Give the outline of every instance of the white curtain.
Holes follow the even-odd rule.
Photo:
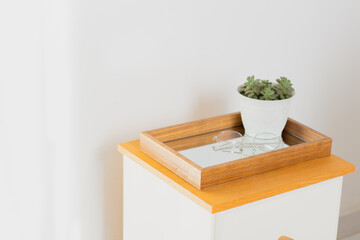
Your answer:
[[[71,40],[71,8],[68,1],[53,2],[38,0],[30,1],[23,0],[19,1],[2,1],[0,5],[0,26],[1,31],[0,44],[0,230],[0,239],[22,240],[27,239],[41,240],[56,239],[80,239],[76,213],[76,198],[74,180],[75,170],[73,161],[71,127],[72,108],[71,104],[72,92],[72,84]]]

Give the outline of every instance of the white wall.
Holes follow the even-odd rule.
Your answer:
[[[71,31],[73,7],[66,0],[59,2],[40,0],[27,1],[23,0],[0,2],[0,169],[0,239],[8,239],[12,240],[29,239],[33,240],[81,239],[81,229],[78,224],[84,220],[78,212],[78,199],[81,194],[74,186],[78,181],[76,173],[77,152],[72,149],[76,147],[73,145],[74,132],[72,128],[75,119],[72,113],[72,105],[77,101],[72,97],[74,90],[73,84],[74,70],[72,44],[75,44],[75,36]]]
[[[0,7],[0,125],[0,239],[27,239],[28,235],[32,239],[46,239],[53,225],[49,224],[51,217],[51,201],[49,180],[50,176],[49,171],[51,163],[47,159],[49,153],[42,148],[47,145],[46,138],[45,99],[46,95],[44,78],[42,77],[41,30],[42,21],[40,12],[42,1],[22,2],[20,8],[16,2],[7,2],[1,1]]]
[[[40,0],[28,3],[24,0],[11,4],[11,10],[19,14],[5,14],[3,25],[8,27],[4,35],[12,37],[0,45],[3,59],[0,66],[12,66],[1,70],[5,75],[1,77],[1,131],[0,140],[8,146],[1,149],[1,190],[7,198],[2,206],[8,214],[0,217],[10,226],[1,238],[14,239],[65,239],[108,240],[121,239],[121,158],[116,149],[117,143],[138,138],[139,132],[155,128],[211,116],[238,111],[238,97],[235,88],[251,74],[270,79],[283,75],[293,80],[297,93],[290,116],[334,138],[332,152],[360,166],[360,157],[356,152],[360,127],[360,102],[357,98],[360,76],[360,2],[355,0],[312,1],[258,0],[239,1],[199,0],[169,1],[161,0],[147,1],[83,0],[46,3]],[[360,209],[360,173],[345,176],[342,204],[342,213]],[[42,32],[41,38],[37,39],[38,31]]]

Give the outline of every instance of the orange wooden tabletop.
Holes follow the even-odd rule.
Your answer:
[[[142,152],[140,150],[140,144],[139,140],[123,143],[118,146],[119,151],[149,171],[204,208],[209,212],[214,213],[222,211],[263,199],[293,190],[354,172],[356,166],[334,155],[309,161],[272,171],[261,174],[248,177],[224,184],[200,190],[197,189],[169,170]]]

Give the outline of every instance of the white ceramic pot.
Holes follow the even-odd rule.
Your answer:
[[[271,133],[277,136],[281,136],[283,130],[287,121],[290,108],[291,102],[294,96],[288,99],[268,101],[264,100],[259,100],[246,97],[239,93],[240,97],[240,108],[242,121],[245,129],[245,133],[249,136],[254,137],[260,133]]]

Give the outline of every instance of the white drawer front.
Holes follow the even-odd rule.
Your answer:
[[[336,240],[339,212],[342,182],[342,177],[338,177],[330,180],[312,185],[259,201],[215,214],[214,240],[277,240],[280,236],[285,235],[297,240]]]

